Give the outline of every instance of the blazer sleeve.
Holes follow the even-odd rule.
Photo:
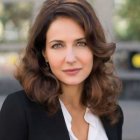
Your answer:
[[[27,140],[27,124],[25,114],[25,112],[18,97],[12,96],[14,95],[9,95],[5,100],[1,109],[0,114],[0,140]]]

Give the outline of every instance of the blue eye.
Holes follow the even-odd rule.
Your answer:
[[[57,49],[57,48],[61,48],[62,46],[62,44],[58,43],[53,45],[52,44],[52,48]]]
[[[82,47],[86,47],[87,45],[88,44],[84,41],[79,41],[81,42],[77,42],[77,46]]]

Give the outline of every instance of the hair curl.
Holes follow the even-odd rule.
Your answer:
[[[88,45],[93,52],[94,56],[94,65],[92,70],[89,76],[85,81],[83,92],[81,98],[81,103],[84,105],[89,107],[91,111],[101,117],[104,116],[108,116],[112,124],[118,120],[116,111],[117,109],[117,99],[120,91],[121,85],[120,81],[114,73],[114,67],[112,62],[111,57],[115,50],[115,43],[107,43],[102,27],[93,9],[89,3],[85,0],[46,0],[43,4],[41,9],[29,33],[29,38],[25,53],[17,70],[16,77],[20,82],[27,94],[29,98],[43,105],[47,108],[48,112],[55,113],[59,106],[59,102],[58,98],[61,93],[61,88],[57,79],[48,68],[46,64],[45,60],[41,52],[45,49],[46,43],[45,45],[46,39],[46,33],[50,25],[56,18],[61,16],[65,16],[74,20],[82,27],[85,32],[85,35]]]

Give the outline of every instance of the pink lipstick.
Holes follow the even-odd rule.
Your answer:
[[[68,75],[73,76],[77,74],[81,69],[82,68],[76,68],[72,69],[66,69],[62,71],[64,72]]]

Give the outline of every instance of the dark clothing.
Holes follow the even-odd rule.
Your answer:
[[[24,91],[19,91],[8,96],[4,102],[0,113],[0,140],[69,140],[69,135],[65,122],[62,111],[60,108],[58,112],[51,116],[45,111],[44,107],[36,103],[29,100]],[[123,115],[121,109],[119,109],[121,112],[122,116],[119,121],[119,122],[112,126],[109,123],[105,118],[101,119],[106,132],[107,136],[109,140],[122,140],[122,133]]]

